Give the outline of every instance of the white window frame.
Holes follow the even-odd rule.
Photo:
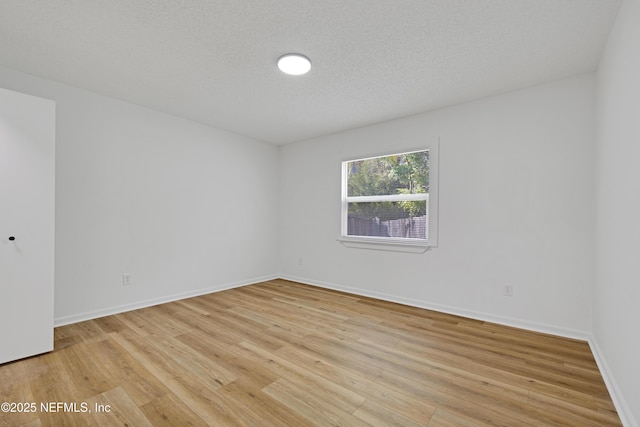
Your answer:
[[[429,247],[437,247],[438,243],[438,185],[439,141],[437,140],[426,145],[416,148],[359,158],[344,160],[342,164],[341,219],[341,235],[338,241],[346,247],[353,248],[381,250],[417,253],[424,253]],[[429,150],[429,193],[421,194],[400,194],[376,196],[347,196],[347,181],[348,177],[347,164],[352,161],[410,153]],[[416,201],[419,200],[427,200],[428,223],[427,239],[357,236],[347,236],[348,216],[348,204],[353,202]]]

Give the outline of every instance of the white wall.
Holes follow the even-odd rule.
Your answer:
[[[55,100],[57,105],[55,315],[58,324],[191,294],[255,281],[275,275],[277,263],[275,247],[277,218],[277,147],[120,101],[30,76],[0,67],[0,87]],[[130,287],[122,287],[122,273],[131,273],[134,284]]]
[[[383,298],[566,335],[586,337],[591,328],[591,300],[593,288],[594,240],[594,160],[595,76],[589,74],[441,110],[285,146],[281,149],[280,164],[280,274],[287,278]],[[440,137],[440,205],[439,246],[421,255],[345,248],[336,241],[340,231],[340,168],[342,160],[414,147],[433,137]],[[505,284],[514,285],[514,297],[504,297],[502,293]]]
[[[614,390],[629,415],[626,425],[640,425],[640,314],[640,281],[638,273],[640,254],[640,34],[640,3],[636,0],[627,0],[622,5],[598,71],[597,188],[597,268],[594,304],[594,336],[614,385]]]

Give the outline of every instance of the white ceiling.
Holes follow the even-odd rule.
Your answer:
[[[0,0],[0,65],[139,104],[269,142],[283,144],[416,113],[595,70],[619,5],[619,0],[145,0]],[[308,75],[293,77],[280,73],[274,63],[278,57],[287,52],[300,52],[312,59],[313,67]]]

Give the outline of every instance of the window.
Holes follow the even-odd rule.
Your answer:
[[[408,250],[414,252],[424,252],[428,246],[437,246],[437,143],[430,147],[424,149],[394,154],[346,161],[342,162],[342,231],[340,241],[347,246],[353,246],[374,249]]]

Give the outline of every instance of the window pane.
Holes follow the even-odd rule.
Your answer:
[[[427,201],[405,201],[403,202],[382,202],[348,203],[347,235],[354,236],[365,236],[427,239]]]
[[[428,193],[429,189],[428,167],[429,157],[429,151],[416,152],[366,159],[347,162],[347,193],[348,197],[361,196],[407,194]]]

